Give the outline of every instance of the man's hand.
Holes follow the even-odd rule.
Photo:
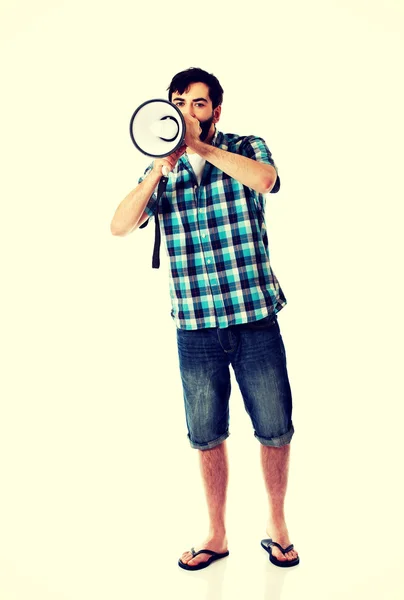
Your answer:
[[[179,158],[183,155],[186,150],[186,145],[184,144],[177,150],[168,156],[161,159],[155,160],[153,163],[153,171],[161,176],[164,172],[162,170],[165,166],[167,174],[174,168]]]
[[[184,142],[190,149],[195,151],[196,147],[200,142],[200,135],[202,131],[198,120],[188,114],[183,114],[186,126],[186,132]]]

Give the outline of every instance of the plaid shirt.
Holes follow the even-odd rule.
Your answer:
[[[257,320],[278,313],[287,302],[270,264],[268,241],[264,216],[265,196],[245,186],[208,162],[205,163],[200,187],[185,153],[170,173],[166,189],[160,201],[159,222],[165,239],[170,265],[170,293],[172,305],[171,315],[179,329],[223,328]],[[211,145],[276,167],[270,152],[263,139],[255,136],[240,136],[216,131]],[[151,217],[155,214],[156,196],[154,192],[144,211]],[[153,167],[152,163],[139,180],[139,184]],[[278,177],[272,192],[278,192],[280,181]]]

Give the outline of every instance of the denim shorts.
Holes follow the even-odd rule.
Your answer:
[[[232,366],[244,403],[245,408],[251,420],[255,436],[262,445],[279,447],[290,443],[294,430],[292,422],[292,397],[287,370],[285,349],[276,315],[251,323],[233,326],[224,329],[212,328],[193,330],[177,329],[177,341],[188,435],[191,447],[202,450],[212,448],[222,443],[229,435],[229,402],[231,387],[229,366]]]

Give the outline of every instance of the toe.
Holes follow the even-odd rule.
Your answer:
[[[192,555],[188,550],[186,553],[185,551],[181,557],[182,562],[187,563],[189,562],[192,557]]]
[[[275,550],[273,547],[272,552],[273,556],[277,559],[281,561],[285,561],[287,560],[287,556],[284,555],[281,551],[276,548]]]

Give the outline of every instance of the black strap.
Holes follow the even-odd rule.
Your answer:
[[[152,262],[152,268],[158,269],[160,266],[160,255],[161,235],[158,216],[159,214],[159,206],[160,200],[165,190],[168,181],[168,177],[162,176],[159,183],[157,191],[157,196],[155,218],[155,237],[153,253]],[[148,223],[149,219],[148,219],[141,225],[140,225],[139,229],[146,227]]]
[[[165,190],[168,181],[168,177],[162,176],[159,183],[157,193],[157,200],[155,218],[155,240],[153,252],[152,263],[152,268],[159,268],[160,264],[160,255],[161,236],[158,216],[159,212],[159,206],[160,200]]]
[[[278,543],[271,540],[268,545],[270,545],[275,546],[279,548],[283,554],[285,554],[290,551],[294,548],[294,545],[292,544],[286,548],[284,548],[279,544]]]
[[[194,548],[191,548],[191,552],[193,557],[194,557],[200,554],[205,553],[212,556],[220,555],[221,554],[216,552],[208,549],[203,549],[197,552],[196,553]]]

